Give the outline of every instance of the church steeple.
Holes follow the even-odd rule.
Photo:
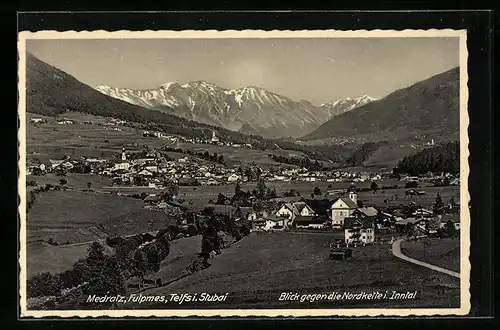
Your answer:
[[[122,149],[121,157],[122,161],[125,161],[127,158],[125,148],[124,146]]]

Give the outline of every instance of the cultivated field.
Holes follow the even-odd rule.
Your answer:
[[[48,272],[55,274],[62,272],[71,268],[79,259],[87,258],[89,243],[63,246],[54,246],[44,242],[33,242],[27,244],[27,278],[30,278],[37,273]],[[113,254],[115,250],[103,243],[104,252],[109,255]]]
[[[91,189],[99,189],[105,186],[109,186],[111,184],[111,180],[107,177],[86,173],[67,173],[65,177],[63,178],[67,180],[66,187],[77,190],[88,189],[87,183],[90,182],[91,184]],[[52,173],[48,173],[42,176],[26,175],[26,181],[36,181],[38,186],[44,185],[46,184],[59,185],[60,177]]]
[[[442,239],[432,238],[414,241],[402,241],[402,252],[406,255],[415,259],[423,261],[440,267],[459,272],[460,270],[460,240],[458,239],[446,238]],[[428,245],[424,244],[427,240]]]
[[[58,243],[79,243],[104,238],[110,235],[124,235],[154,231],[165,227],[170,224],[175,223],[175,219],[169,218],[165,213],[145,209],[142,200],[94,192],[64,191],[49,191],[37,194],[36,201],[27,216],[27,238],[29,242],[52,239]]]
[[[281,165],[268,158],[268,153],[275,153],[288,155],[303,155],[299,152],[284,150],[265,151],[246,148],[238,148],[226,146],[218,146],[206,144],[196,144],[180,142],[172,144],[171,142],[161,139],[143,136],[142,131],[131,127],[117,126],[121,131],[114,130],[114,126],[103,126],[82,124],[86,121],[102,124],[108,122],[105,118],[81,113],[69,112],[53,118],[28,114],[27,119],[44,117],[49,122],[42,124],[27,123],[27,160],[39,159],[46,162],[50,159],[58,159],[67,155],[77,158],[81,156],[108,157],[119,155],[124,145],[129,151],[139,151],[145,144],[150,148],[159,148],[166,145],[175,148],[189,149],[196,152],[205,152],[222,154],[228,166],[254,162],[263,167]],[[76,121],[76,124],[59,125],[55,120],[66,118]]]
[[[330,243],[342,233],[285,233],[254,233],[224,250],[222,254],[211,260],[211,267],[177,281],[167,286],[147,290],[141,294],[150,295],[168,295],[172,293],[207,293],[229,294],[226,302],[169,304],[144,304],[133,308],[290,308],[348,308],[371,307],[383,308],[434,307],[459,307],[459,280],[401,261],[391,255],[390,245],[386,244],[355,248],[352,260],[346,261],[330,260],[328,256]],[[284,292],[297,292],[301,294],[315,294],[337,292],[372,292],[377,290],[383,293],[417,291],[417,298],[408,300],[351,300],[304,302],[279,301],[280,294]]]

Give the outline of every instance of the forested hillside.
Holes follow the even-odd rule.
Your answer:
[[[428,172],[446,172],[454,174],[459,173],[460,169],[460,150],[458,142],[452,142],[445,144],[426,149],[409,156],[404,157],[394,169],[394,172],[399,174],[404,173],[412,175],[424,174]]]

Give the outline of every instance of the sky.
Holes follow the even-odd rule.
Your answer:
[[[257,86],[288,97],[294,100],[307,100],[317,105],[341,99],[363,95],[380,98],[396,90],[450,69],[459,66],[459,38],[343,38],[229,39],[127,39],[27,40],[26,50],[40,59],[68,73],[84,83],[94,87],[101,84],[116,87],[136,89],[152,89],[168,82],[183,83],[202,80],[230,89],[240,88],[246,86]]]

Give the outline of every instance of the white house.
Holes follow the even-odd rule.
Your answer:
[[[287,203],[283,204],[279,210],[274,214],[277,216],[286,220],[284,225],[288,225],[291,221],[292,223],[297,216],[308,217],[313,217],[317,215],[314,210],[304,202],[296,202],[294,203]]]
[[[347,218],[344,225],[345,227],[345,243],[349,244],[353,244],[358,242],[365,244],[370,244],[374,242],[375,238],[375,229],[374,222],[369,219],[351,218]]]
[[[237,175],[233,173],[233,174],[230,175],[227,180],[229,182],[236,182],[240,180],[240,176]]]
[[[332,228],[342,228],[344,225],[344,219],[351,216],[354,211],[358,209],[357,200],[357,195],[355,191],[350,191],[347,198],[343,197],[338,198],[331,206],[331,210]]]
[[[129,170],[130,168],[130,163],[128,162],[123,162],[119,163],[115,163],[113,169],[114,170]]]
[[[293,205],[297,211],[299,216],[316,216],[316,214],[312,208],[308,206],[305,202],[297,202],[293,204]]]
[[[154,174],[149,171],[145,169],[141,171],[137,174],[139,175],[146,176],[151,176]]]

